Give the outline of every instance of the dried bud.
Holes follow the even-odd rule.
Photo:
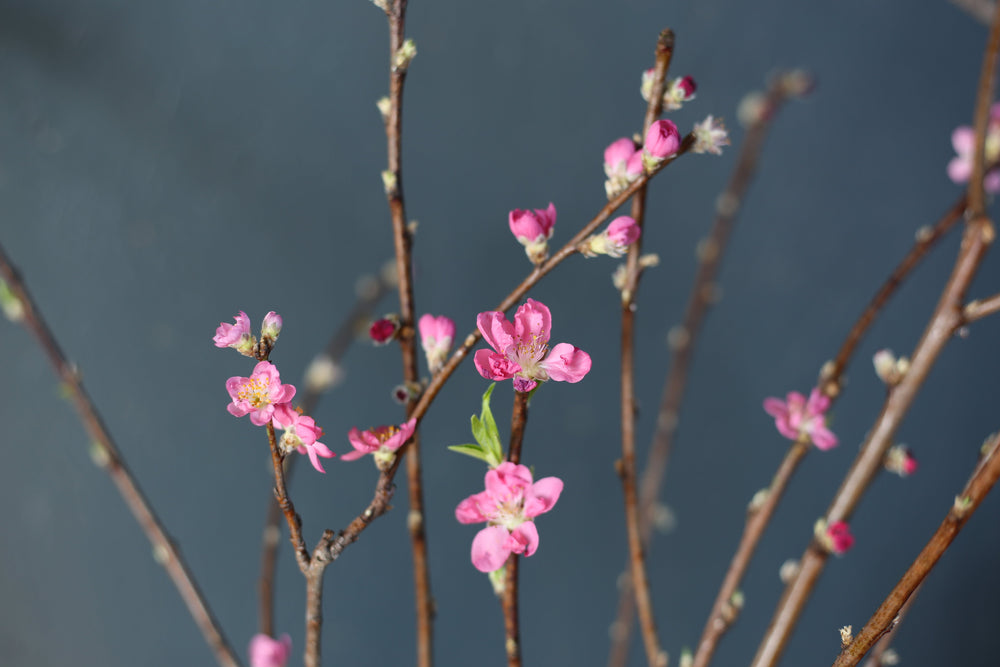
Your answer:
[[[846,625],[839,630],[841,639],[841,649],[846,648],[853,640],[853,634],[851,625]]]

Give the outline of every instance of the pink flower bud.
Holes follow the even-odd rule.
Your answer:
[[[885,469],[898,475],[905,478],[917,471],[918,464],[910,449],[904,445],[894,445],[887,453],[884,462]]]
[[[631,138],[623,137],[611,143],[604,151],[604,165],[605,173],[609,178],[613,176],[624,172],[628,163],[637,151],[634,143]]]
[[[454,322],[446,316],[440,316],[436,317],[426,313],[420,319],[418,323],[422,346],[432,373],[436,373],[443,365],[450,351],[456,331]]]
[[[235,318],[235,324],[220,323],[213,338],[214,344],[218,347],[232,347],[246,356],[252,356],[252,349],[255,341],[250,332],[251,327],[250,318],[241,310]]]
[[[650,127],[645,136],[644,147],[644,152],[650,157],[657,160],[662,160],[677,153],[680,147],[681,141],[679,132],[675,124],[671,120],[662,119],[654,122]]]
[[[673,81],[673,86],[683,93],[685,102],[686,100],[694,99],[696,88],[697,88],[695,80],[689,75]]]
[[[826,531],[826,536],[829,541],[829,547],[834,554],[838,555],[842,555],[848,551],[854,544],[854,537],[850,532],[847,523],[840,520],[829,525]]]
[[[547,239],[551,237],[556,219],[556,209],[551,202],[547,209],[523,210],[515,209],[509,213],[509,226],[512,233],[525,248],[525,252],[531,261],[536,264],[541,263],[547,255]]]
[[[626,216],[620,216],[611,222],[608,227],[606,233],[609,241],[619,247],[626,248],[636,241],[640,237],[641,231],[637,223],[632,217]]]
[[[279,337],[283,322],[281,316],[273,311],[267,313],[264,319],[262,327],[262,336],[269,339],[273,342]]]
[[[280,640],[276,640],[264,634],[256,634],[251,640],[249,647],[249,662],[251,667],[285,667],[291,652],[291,638],[285,633]]]
[[[397,316],[386,316],[384,318],[374,321],[369,328],[369,338],[377,345],[385,345],[394,338],[399,328],[399,322]]]

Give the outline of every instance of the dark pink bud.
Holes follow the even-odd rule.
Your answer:
[[[645,136],[644,151],[651,157],[657,159],[663,159],[677,153],[681,142],[679,131],[673,121],[662,119],[654,122],[650,127]]]
[[[398,319],[392,316],[373,321],[369,329],[369,336],[376,345],[383,345],[394,339],[399,327]]]

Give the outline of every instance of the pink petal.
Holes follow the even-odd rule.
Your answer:
[[[503,313],[495,311],[481,312],[477,317],[477,326],[482,334],[485,341],[497,352],[502,353],[513,344],[514,326],[507,321]]]
[[[231,403],[227,405],[227,411],[234,416],[239,417],[245,416],[251,410],[246,407],[244,403]]]
[[[271,419],[274,409],[273,405],[268,405],[263,408],[254,410],[250,413],[250,422],[257,426],[265,426]]]
[[[565,343],[561,343],[554,346],[542,364],[551,379],[557,381],[564,381],[572,383],[579,382],[591,370],[591,359],[589,354],[572,345]]]
[[[538,385],[537,381],[521,377],[514,377],[513,382],[513,387],[515,391],[522,393],[527,393],[533,390]]]
[[[799,436],[799,429],[791,426],[788,419],[776,418],[775,423],[776,427],[780,434],[789,439],[793,440],[797,440]]]
[[[811,392],[806,406],[807,412],[811,415],[818,415],[823,413],[830,407],[830,398],[820,392],[818,388],[814,388]]]
[[[362,433],[357,427],[353,427],[349,432],[347,437],[352,446],[362,455],[371,451],[375,451],[363,440]]]
[[[556,477],[546,477],[535,482],[527,491],[523,507],[523,516],[533,518],[552,509],[558,500],[563,489],[563,481]]]
[[[289,403],[283,403],[276,406],[272,418],[275,428],[286,429],[296,424],[299,417],[298,413],[294,411]]]
[[[957,184],[967,183],[971,176],[972,168],[972,160],[967,156],[959,156],[952,159],[947,166],[947,174],[952,181]]]
[[[521,370],[520,366],[503,355],[495,353],[488,349],[484,349],[477,350],[474,356],[474,364],[478,372],[485,378],[491,380],[502,380],[509,379]]]
[[[824,426],[815,426],[810,434],[812,441],[818,449],[826,451],[834,447],[839,443],[836,436]]]
[[[514,335],[516,339],[525,343],[536,342],[543,345],[549,340],[551,333],[551,315],[549,309],[542,303],[529,298],[526,303],[519,307],[514,316]]]
[[[357,460],[371,452],[367,452],[358,450],[353,450],[341,455],[340,457],[342,461],[352,461]]]
[[[786,403],[780,399],[771,397],[764,400],[763,407],[768,414],[776,418],[786,418],[788,414],[788,409]]]
[[[468,497],[459,503],[455,511],[456,518],[460,523],[465,524],[484,522],[489,520],[489,516],[483,513],[481,508],[495,508],[495,502],[490,496],[488,492],[485,491]]]
[[[970,157],[974,154],[975,138],[975,134],[973,128],[969,126],[960,126],[954,130],[951,137],[953,148],[959,156],[966,156]]]
[[[508,543],[510,535],[506,528],[499,526],[489,526],[479,531],[473,541],[471,552],[472,563],[481,572],[492,572],[503,566],[510,554]]]
[[[319,461],[317,452],[314,446],[309,447],[299,447],[300,450],[304,448],[309,458],[311,463],[315,469],[321,473],[326,473]]]
[[[536,526],[533,521],[526,521],[516,528],[511,534],[508,542],[509,550],[519,554],[523,554],[526,557],[533,555],[538,548],[539,538]]]

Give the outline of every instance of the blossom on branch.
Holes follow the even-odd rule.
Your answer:
[[[829,552],[839,556],[845,554],[853,545],[855,540],[849,529],[848,524],[843,521],[838,521],[828,524],[825,519],[819,519],[814,526],[814,534],[819,543]]]
[[[683,76],[666,83],[663,95],[663,111],[671,111],[680,109],[684,102],[694,99],[697,86],[692,76]],[[652,67],[643,72],[640,90],[641,95],[644,101],[649,102],[651,98],[655,72]]]
[[[642,151],[637,149],[632,139],[624,137],[611,143],[604,151],[604,169],[606,177],[605,187],[608,198],[612,199],[623,191],[643,174]]]
[[[887,471],[894,473],[904,478],[909,476],[916,472],[918,464],[910,449],[904,445],[894,445],[887,451],[884,461],[884,466]]]
[[[280,375],[276,367],[268,361],[261,361],[255,367],[250,377],[230,377],[226,383],[226,388],[232,399],[231,403],[227,406],[227,410],[236,417],[241,417],[249,413],[251,422],[258,426],[266,425],[271,419],[276,405],[289,402],[295,396],[296,388],[292,385],[284,385],[280,383]]]
[[[395,457],[395,452],[413,435],[416,425],[416,419],[412,419],[398,426],[385,425],[363,431],[355,427],[349,431],[348,438],[354,450],[341,456],[342,461],[351,461],[359,459],[368,454],[373,454],[378,470],[385,470],[391,465]]]
[[[539,537],[533,519],[539,515],[549,511],[556,503],[563,489],[563,481],[556,477],[547,477],[534,482],[530,469],[523,465],[504,462],[485,474],[485,491],[468,497],[459,504],[455,511],[456,520],[464,524],[487,522],[488,526],[479,531],[472,543],[471,558],[473,565],[482,572],[492,572],[502,567],[511,553],[531,556],[538,549]]]
[[[485,340],[494,350],[480,349],[474,354],[474,364],[484,378],[491,380],[513,379],[514,389],[519,392],[530,392],[540,382],[548,380],[578,382],[588,373],[591,367],[591,358],[587,353],[567,343],[559,343],[550,349],[548,345],[551,331],[551,315],[549,309],[542,303],[529,298],[515,313],[513,324],[500,311],[481,312],[477,318],[477,325]]]
[[[581,252],[590,257],[600,254],[605,254],[617,258],[625,254],[630,246],[640,237],[641,230],[635,220],[629,216],[620,216],[611,222],[603,233],[591,236],[581,244]]]
[[[251,356],[255,340],[251,333],[251,321],[245,312],[241,311],[235,317],[235,324],[220,323],[213,338],[216,348],[232,347],[245,356]]]
[[[394,315],[388,315],[380,319],[376,320],[370,325],[368,333],[370,338],[375,345],[379,346],[387,344],[394,339],[400,327],[398,316]]]
[[[825,414],[830,405],[830,399],[821,393],[818,388],[813,388],[808,400],[798,392],[788,392],[786,402],[774,397],[765,399],[763,406],[766,412],[775,418],[775,425],[782,435],[792,440],[797,440],[806,436],[820,450],[828,450],[837,445],[837,437],[827,428]]]
[[[425,313],[418,322],[418,327],[421,338],[421,342],[431,373],[436,373],[442,367],[448,356],[454,339],[456,328],[453,320],[445,316],[433,316]]]
[[[547,241],[552,235],[556,218],[556,208],[551,202],[546,209],[525,210],[515,209],[509,212],[509,226],[512,233],[515,237],[525,248],[525,253],[532,262],[538,264],[545,260],[548,252]]]
[[[961,126],[952,131],[952,144],[957,156],[950,161],[947,167],[948,177],[957,184],[967,183],[972,175],[975,150],[975,133],[973,128],[969,126]],[[990,116],[985,139],[985,161],[987,165],[997,162],[1000,157],[1000,102],[996,102],[990,109]],[[984,187],[987,192],[992,193],[1000,192],[1000,169],[992,169],[986,173],[984,180]]]
[[[680,134],[675,124],[671,120],[661,119],[652,123],[646,133],[643,148],[643,163],[646,170],[650,171],[666,159],[676,154],[681,144]]]
[[[722,146],[729,145],[728,133],[722,120],[709,115],[704,121],[695,125],[693,131],[695,141],[691,149],[692,153],[709,153],[717,155],[722,155]]]
[[[249,646],[249,662],[251,667],[285,667],[291,652],[292,645],[290,636],[284,633],[279,641],[264,634],[255,634],[251,640]]]
[[[330,458],[336,455],[325,445],[316,440],[323,435],[323,430],[316,426],[314,419],[308,416],[302,415],[300,411],[293,409],[288,402],[275,407],[272,419],[274,426],[285,431],[279,441],[279,446],[284,455],[294,450],[301,454],[308,455],[311,463],[318,472],[325,473],[318,457]]]

